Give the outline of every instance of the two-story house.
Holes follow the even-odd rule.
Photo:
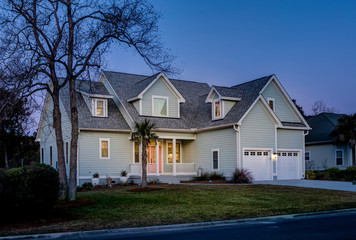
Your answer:
[[[104,71],[98,82],[78,81],[77,88],[77,97],[79,118],[78,167],[78,185],[90,179],[97,171],[103,179],[107,176],[117,179],[122,170],[128,171],[130,178],[139,180],[141,172],[141,145],[130,140],[130,135],[134,128],[134,123],[148,119],[156,124],[154,131],[158,137],[157,141],[150,142],[148,149],[148,178],[158,178],[163,182],[195,176],[198,171],[209,172],[218,171],[229,179],[236,168],[246,168],[250,170],[255,180],[292,179],[304,179],[304,144],[305,132],[310,128],[275,75],[266,76],[252,81],[230,87],[210,86],[206,83],[169,79],[163,72],[150,76]],[[57,160],[55,139],[52,125],[52,100],[47,96],[45,101],[38,132],[37,139],[41,146],[41,162],[55,166]],[[69,165],[70,121],[69,96],[67,87],[61,90],[61,104],[66,164]]]

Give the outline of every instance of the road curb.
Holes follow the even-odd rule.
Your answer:
[[[105,234],[111,234],[124,235],[145,233],[150,232],[166,232],[184,230],[191,230],[205,228],[211,228],[229,226],[235,225],[243,223],[256,223],[256,224],[265,222],[266,223],[270,222],[284,219],[303,218],[303,217],[307,218],[322,215],[342,213],[356,212],[356,208],[352,208],[350,209],[345,209],[325,211],[305,213],[301,213],[285,215],[281,215],[264,217],[255,218],[241,219],[218,221],[191,223],[169,225],[165,225],[142,227],[131,228],[109,229],[100,230],[84,231],[74,232],[52,233],[44,234],[24,235],[14,236],[0,237],[0,240],[15,239],[41,239],[48,238],[53,239],[65,237],[83,237],[92,235]]]

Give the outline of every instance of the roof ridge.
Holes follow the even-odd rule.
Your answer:
[[[157,73],[153,75],[139,81],[134,84],[138,84],[151,78],[156,76],[160,74],[161,73]]]
[[[115,73],[124,74],[138,76],[146,77],[150,77],[151,76],[140,74],[136,74],[124,72],[120,72],[107,70],[103,70],[103,72],[108,72]]]
[[[266,75],[268,76],[261,77],[257,79],[256,79],[246,82],[232,86],[230,87],[233,88],[247,84],[257,81],[261,80],[265,78],[270,78],[275,74],[270,74],[272,75]]]
[[[170,82],[171,80],[176,81],[187,82],[194,83],[205,84],[210,85],[208,83],[204,82],[193,81],[189,80],[175,79],[170,79],[169,77]]]

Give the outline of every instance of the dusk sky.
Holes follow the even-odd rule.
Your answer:
[[[182,71],[181,75],[176,78],[201,82],[206,82],[210,85],[231,86],[274,73],[280,81],[292,98],[297,99],[297,103],[303,107],[307,114],[311,114],[311,107],[314,102],[322,99],[328,107],[335,107],[341,113],[356,113],[356,1],[255,1],[159,0],[154,0],[152,5],[164,15],[160,21],[160,29],[163,43],[177,58],[175,63]],[[107,70],[150,75],[152,72],[137,55],[131,51],[115,48],[107,59]]]

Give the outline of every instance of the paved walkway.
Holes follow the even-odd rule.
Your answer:
[[[352,182],[327,181],[315,180],[278,180],[274,181],[257,181],[252,184],[263,184],[276,185],[289,186],[304,187],[311,188],[328,189],[332,190],[349,191],[356,192],[356,185],[352,185]]]

